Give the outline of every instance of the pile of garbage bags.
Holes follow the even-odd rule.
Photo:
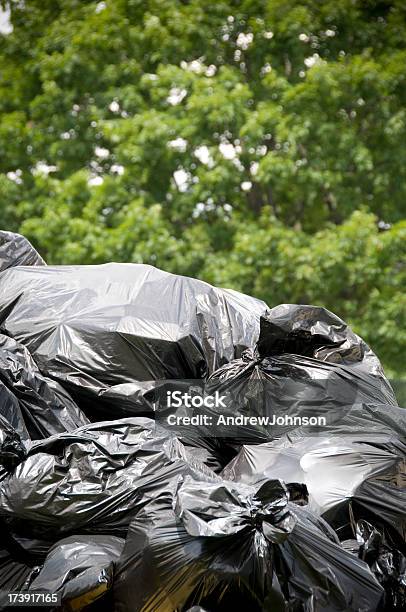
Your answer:
[[[0,231],[0,591],[0,610],[12,609],[10,594],[46,594],[51,610],[139,612],[214,612],[231,610],[324,612],[406,610],[406,412],[398,404],[376,354],[338,317],[321,307],[285,304],[271,309],[260,300],[140,264],[109,264],[98,266],[48,266],[25,237]],[[167,398],[179,399],[174,408]]]

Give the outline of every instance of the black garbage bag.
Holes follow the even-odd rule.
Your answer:
[[[341,421],[354,404],[367,403],[397,405],[392,389],[382,370],[376,357],[363,341],[353,334],[342,321],[324,309],[308,306],[294,307],[285,305],[271,311],[260,319],[261,331],[256,348],[246,350],[240,358],[221,367],[210,376],[205,386],[205,395],[222,397],[222,404],[213,409],[208,408],[203,411],[211,420],[211,426],[199,428],[199,436],[212,439],[212,444],[217,445],[220,438],[225,456],[227,447],[234,447],[237,451],[241,444],[255,444],[275,439],[303,425],[310,432],[322,431],[324,427]],[[299,318],[300,327],[294,329],[294,333],[283,336],[281,329],[274,321],[274,310],[290,313]],[[304,324],[312,330],[318,330],[317,334],[302,329]],[[295,353],[275,353],[286,349],[298,351]],[[338,322],[335,327],[330,320]]]
[[[43,259],[26,238],[19,234],[6,231],[0,231],[0,272],[11,267],[20,266],[42,266],[46,265]]]
[[[27,453],[26,448],[17,431],[11,426],[9,422],[0,415],[0,481],[22,461],[25,459]]]
[[[260,356],[280,355],[285,353],[301,355],[332,363],[355,364],[361,364],[364,371],[383,376],[382,366],[376,356],[365,342],[350,329],[347,324],[334,314],[325,308],[309,305],[283,304],[271,309],[261,320],[261,332],[257,347]]]
[[[8,605],[11,603],[8,596],[9,593],[16,593],[25,590],[29,585],[32,575],[35,574],[35,570],[30,566],[21,561],[15,560],[10,554],[8,550],[0,547],[0,610],[4,611],[9,609],[11,610],[16,609]]]
[[[14,396],[17,402],[13,401],[13,410],[6,414],[2,409],[1,412],[25,439],[27,432],[32,439],[46,438],[56,433],[74,430],[90,422],[78,407],[65,389],[58,383],[42,375],[27,348],[20,343],[0,333],[0,397],[3,385],[8,389],[8,396]]]
[[[267,310],[263,302],[230,290],[217,289],[202,281],[167,273],[148,265],[138,264],[106,264],[98,266],[25,267],[9,269],[0,276],[0,326],[6,334],[23,343],[30,350],[42,373],[64,384],[94,414],[104,410],[104,418],[146,413],[152,409],[148,400],[156,381],[168,379],[201,379],[221,365],[241,355],[242,351],[256,342],[259,332],[259,316]]]
[[[286,435],[278,440],[260,445],[247,445],[242,447],[239,453],[222,472],[222,477],[233,481],[257,485],[271,478],[280,478],[289,483],[299,483],[307,487],[309,509],[326,520],[338,532],[340,539],[355,537],[355,522],[361,519],[370,520],[374,525],[391,533],[401,549],[405,550],[406,542],[406,440],[397,436],[384,421],[386,409],[394,422],[404,423],[406,412],[401,409],[387,406],[380,409],[361,406],[356,409],[350,423],[364,424],[365,428],[354,428],[350,434],[346,425],[342,426],[343,433],[331,426],[323,435],[312,437],[299,430]],[[379,421],[380,413],[383,418]]]
[[[115,565],[122,551],[124,544],[124,539],[113,536],[98,535],[90,536],[72,536],[59,541],[50,549],[44,564],[39,573],[30,583],[28,591],[41,592],[51,594],[60,594],[63,610],[79,612],[95,601],[104,597],[113,584]]]
[[[396,610],[402,611],[406,609],[406,557],[396,548],[396,544],[387,539],[387,535],[384,531],[380,531],[365,520],[359,520],[356,526],[356,540],[350,540],[342,542],[342,545],[348,549],[352,549],[353,553],[358,555],[360,559],[365,560],[385,590],[386,597],[385,602],[385,611],[390,612]]]
[[[211,470],[193,459],[174,435],[157,426],[152,419],[134,417],[118,421],[104,422],[80,428],[74,432],[55,435],[45,440],[31,443],[27,458],[0,484],[0,516],[18,536],[57,539],[63,536],[78,533],[110,534],[120,536],[125,535],[130,521],[140,506],[171,478],[178,474],[199,474],[202,479],[204,475],[211,478],[216,476]]]
[[[26,426],[24,418],[18,400],[12,391],[2,382],[0,377],[0,417],[8,423],[18,434],[23,441],[27,443],[30,439],[30,436]]]
[[[185,611],[196,605],[211,611],[238,610],[262,611],[311,610],[324,611],[377,610],[381,604],[383,591],[367,566],[326,535],[329,528],[302,508],[289,503],[286,489],[281,481],[269,481],[258,488],[225,482],[202,483],[187,477],[182,481],[174,479],[172,493],[168,489],[149,502],[131,523],[123,553],[118,565],[114,589],[116,612],[161,612],[169,610]]]
[[[193,461],[206,465],[209,469],[216,473],[222,472],[223,467],[222,462],[222,458],[218,452],[215,452],[208,448],[194,444],[195,440],[188,440],[180,439],[180,440],[184,446],[188,456],[192,458]]]

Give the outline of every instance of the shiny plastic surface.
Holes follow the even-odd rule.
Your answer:
[[[148,503],[131,523],[124,550],[118,566],[115,588],[115,607],[118,612],[162,612],[170,610],[187,610],[195,604],[209,610],[242,610],[259,611],[312,610],[330,612],[348,610],[378,610],[384,593],[367,566],[343,549],[326,534],[328,527],[305,510],[288,502],[286,490],[280,481],[269,481],[256,488],[233,483],[220,482],[209,484],[187,478],[170,492],[166,491]]]
[[[59,541],[50,549],[42,569],[29,586],[28,591],[38,591],[52,594],[57,593],[61,594],[62,605],[68,610],[79,612],[101,597],[112,587],[114,576],[114,567],[122,551],[124,544],[124,540],[114,536],[94,536],[72,536]]]
[[[92,414],[104,412],[104,418],[115,418],[152,411],[148,399],[156,381],[168,379],[203,378],[220,366],[241,355],[242,351],[256,342],[259,332],[259,318],[267,309],[263,302],[230,290],[217,289],[201,281],[164,272],[151,266],[139,264],[107,264],[98,266],[21,267],[8,269],[0,275],[0,328],[8,335],[21,342],[30,350],[42,373],[64,384],[83,403],[87,404]]]
[[[287,483],[298,483],[306,485],[309,496],[308,509],[325,518],[339,533],[351,537],[353,520],[375,516],[376,520],[391,527],[404,542],[406,534],[406,515],[405,511],[406,485],[404,477],[404,468],[406,460],[406,446],[404,442],[392,435],[369,435],[361,431],[352,435],[341,436],[337,434],[315,438],[292,433],[276,441],[261,445],[243,446],[236,458],[222,471],[222,477],[235,481],[256,484],[263,482],[270,478],[281,478]]]
[[[377,358],[365,343],[348,328],[345,323],[324,309],[311,306],[281,305],[260,318],[260,336],[255,348],[246,350],[241,357],[221,367],[210,376],[206,385],[206,393],[212,395],[217,393],[223,397],[226,407],[206,412],[214,418],[220,414],[227,416],[251,416],[275,418],[282,417],[324,417],[328,425],[340,422],[355,404],[365,403],[397,405],[396,398]],[[229,439],[225,442],[235,446],[272,440],[296,428],[297,424],[267,426],[257,423],[232,426],[228,424],[217,428],[216,437]]]
[[[0,412],[18,432],[23,439],[31,439],[46,438],[56,433],[71,431],[90,422],[78,407],[65,389],[58,383],[42,375],[27,348],[20,343],[0,333]],[[4,405],[4,401],[11,404],[9,409]]]
[[[54,435],[46,440],[33,443],[29,449],[27,458],[19,464],[11,474],[0,483],[0,517],[6,519],[15,532],[31,537],[51,537],[56,539],[81,529],[81,533],[108,533],[120,536],[126,533],[129,522],[141,505],[154,495],[156,490],[174,476],[199,473],[214,477],[214,473],[207,467],[193,460],[176,437],[156,426],[153,420],[135,417],[119,421],[104,422],[83,427],[71,433]]]
[[[16,266],[44,266],[45,262],[39,254],[25,237],[19,234],[0,230],[0,272],[8,268]]]

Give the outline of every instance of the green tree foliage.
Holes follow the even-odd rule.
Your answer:
[[[230,1],[174,0],[53,0],[2,1],[3,9],[9,6],[13,31],[0,37],[0,223],[27,235],[50,263],[100,263],[108,260],[144,262],[251,293],[274,305],[283,301],[323,304],[350,322],[373,346],[392,375],[402,374],[405,338],[406,144],[406,6],[404,0],[253,0]]]

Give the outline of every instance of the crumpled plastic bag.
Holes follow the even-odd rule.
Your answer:
[[[166,273],[147,265],[123,264],[48,267],[29,242],[19,235],[0,231],[0,423],[0,593],[30,590],[61,593],[64,608],[73,611],[91,605],[123,612],[195,612],[316,610],[320,612],[381,610],[384,586],[387,595],[386,610],[405,608],[403,477],[405,423],[376,355],[342,320],[321,307],[283,304],[267,312],[265,303],[232,291],[217,289],[200,281]],[[328,414],[327,436],[309,444],[308,429],[254,426],[217,429],[216,438],[178,437],[141,415],[155,416],[156,399],[166,382],[209,378],[204,392],[229,394],[226,415]],[[244,442],[267,442],[291,431],[278,442],[245,448],[222,475],[256,484],[223,481],[207,465],[219,471]],[[358,536],[340,547],[335,531],[317,514],[323,514],[343,537]],[[92,419],[133,417],[90,424],[81,409]],[[312,473],[325,468],[327,485]]]
[[[263,357],[288,353],[310,357],[325,362],[347,364],[362,364],[363,369],[372,374],[383,376],[383,369],[377,357],[366,343],[350,329],[348,325],[336,315],[325,308],[311,305],[282,304],[273,308],[262,317],[260,337],[257,346],[258,354]]]
[[[11,390],[0,381],[0,417],[10,425],[18,434],[21,439],[26,443],[31,439],[20,407],[19,401]]]
[[[187,610],[196,604],[211,610],[241,609],[258,612],[268,610],[274,612],[290,609],[311,609],[328,612],[348,610],[378,610],[384,593],[367,566],[340,547],[324,522],[311,516],[306,510],[289,503],[286,489],[281,481],[268,481],[258,488],[224,482],[203,483],[186,477],[148,502],[131,524],[122,556],[118,565],[114,591],[116,612],[158,612],[170,610]]]
[[[205,386],[205,395],[222,396],[225,407],[207,408],[205,412],[215,424],[215,428],[200,427],[201,437],[222,439],[223,447],[231,446],[237,450],[243,444],[258,444],[278,438],[302,425],[307,418],[307,432],[321,432],[325,429],[324,418],[327,426],[340,422],[355,404],[365,403],[397,405],[393,391],[376,357],[365,343],[357,336],[339,319],[324,309],[308,306],[283,305],[272,310],[260,319],[261,332],[255,349],[247,349],[240,358],[221,367],[210,376]],[[233,422],[237,416],[247,420],[243,423]],[[291,325],[292,333],[287,322],[293,310]],[[248,421],[250,417],[257,417],[257,422]],[[285,350],[295,350],[297,353],[286,353]],[[282,318],[287,330],[279,323]],[[219,446],[214,439],[212,444]],[[224,417],[220,423],[219,417]]]
[[[406,544],[406,515],[405,511],[406,489],[406,439],[391,429],[389,423],[397,423],[398,431],[405,427],[406,410],[389,406],[369,408],[365,405],[353,410],[353,418],[349,418],[350,427],[330,427],[323,434],[313,437],[300,430],[292,432],[275,441],[259,445],[247,445],[242,447],[238,454],[221,473],[222,477],[234,481],[258,485],[270,478],[282,478],[285,482],[306,485],[309,496],[308,506],[311,511],[323,517],[339,534],[340,539],[349,538],[355,533],[355,521],[366,518],[377,524],[386,525],[394,535]]]
[[[117,421],[103,422],[82,427],[73,432],[55,435],[45,440],[32,443],[25,460],[20,463],[13,472],[0,483],[0,517],[8,523],[12,531],[21,536],[58,539],[63,536],[78,533],[110,534],[120,536],[125,535],[130,521],[140,506],[155,495],[155,491],[175,475],[197,473],[202,477],[216,477],[210,469],[194,460],[175,436],[158,427],[152,419],[134,417]]]
[[[9,423],[9,422],[0,415],[0,481],[22,461],[24,460],[27,454],[27,450],[18,433]]]
[[[349,549],[361,559],[368,563],[369,566],[379,582],[384,588],[386,593],[385,610],[389,612],[396,610],[406,610],[406,557],[397,547],[400,543],[395,541],[391,541],[390,535],[386,533],[384,529],[379,530],[368,522],[364,520],[359,520],[356,526],[356,540],[351,540],[343,541],[342,544],[345,548]],[[405,548],[404,543],[401,548]]]
[[[0,402],[3,395],[11,405],[11,409],[7,410],[0,408],[0,412],[17,430],[23,439],[31,439],[46,438],[56,433],[74,430],[90,422],[70,396],[68,392],[58,383],[42,375],[27,348],[20,343],[0,333]]]
[[[37,576],[30,583],[28,591],[61,594],[61,602],[64,610],[71,612],[79,612],[95,601],[104,596],[112,587],[114,576],[114,568],[124,546],[124,540],[118,537],[102,535],[80,536],[75,535],[59,541],[50,549],[44,564]]]
[[[28,585],[34,570],[32,567],[22,561],[16,560],[11,556],[8,550],[1,547],[0,550],[0,610],[4,610],[8,609],[8,593],[15,593],[24,590]]]
[[[6,231],[0,231],[0,272],[14,266],[42,266],[46,265],[43,259],[26,238],[19,234]]]
[[[138,264],[107,264],[98,266],[59,266],[10,268],[0,275],[0,329],[28,348],[43,374],[63,384],[94,418],[115,418],[151,412],[151,395],[158,381],[169,379],[202,379],[221,365],[230,361],[256,342],[259,332],[259,318],[267,309],[263,302],[231,290],[218,289],[202,281],[167,273],[148,265]]]

